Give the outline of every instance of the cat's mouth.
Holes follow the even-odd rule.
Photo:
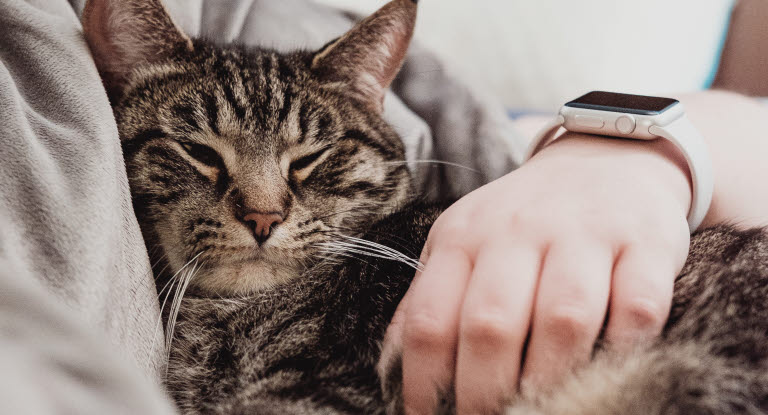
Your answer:
[[[263,252],[255,253],[252,248],[249,255],[221,258],[215,262],[205,262],[193,280],[192,284],[203,290],[220,294],[232,294],[236,295],[247,294],[271,288],[300,276],[305,268],[303,261],[297,259],[292,261],[276,258]]]
[[[271,287],[284,282],[301,276],[310,264],[313,257],[311,250],[306,247],[302,249],[291,249],[274,246],[249,245],[219,246],[201,251],[187,259],[188,267],[196,269],[195,276],[190,280],[192,285],[207,291],[224,294],[245,294]]]
[[[293,262],[288,260],[291,255],[283,249],[272,247],[262,247],[258,246],[226,247],[218,247],[214,249],[200,252],[197,256],[201,262],[207,263],[211,266],[230,265],[241,263],[251,263],[253,262],[277,265],[286,264]]]

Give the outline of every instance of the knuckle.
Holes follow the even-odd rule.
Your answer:
[[[515,329],[513,322],[500,313],[486,312],[474,312],[469,314],[462,320],[461,329],[461,337],[469,345],[476,348],[497,349],[503,347],[509,347],[510,344],[519,340],[520,336]]]
[[[444,218],[444,216],[440,216],[434,223],[430,236],[434,243],[449,245],[458,245],[462,241],[466,239],[467,235],[470,230],[463,220],[453,217]]]
[[[640,298],[635,298],[619,307],[618,313],[626,324],[635,329],[643,331],[655,331],[661,328],[666,321],[668,310],[667,306],[655,300]]]
[[[599,319],[594,318],[592,314],[588,312],[585,307],[567,306],[556,307],[545,315],[542,323],[548,336],[555,339],[560,339],[565,344],[569,344],[582,342],[591,337],[596,325],[599,326]],[[597,324],[594,320],[598,320]]]
[[[560,216],[555,214],[548,209],[523,208],[508,217],[506,224],[508,228],[514,229],[523,232],[539,233],[547,230],[556,228],[566,222],[559,220]]]
[[[504,226],[507,231],[519,231],[527,227],[529,227],[538,222],[537,218],[527,210],[523,209],[512,212],[507,216],[505,218],[504,222]]]
[[[636,234],[635,229],[636,218],[623,212],[611,212],[600,212],[600,215],[593,215],[588,222],[584,223],[582,228],[583,232],[591,234],[604,240],[613,240],[624,235],[629,235],[630,238]]]
[[[404,323],[403,334],[403,344],[405,348],[419,350],[437,350],[445,344],[450,332],[448,325],[443,321],[430,313],[421,311],[410,315],[406,319]]]
[[[637,236],[634,241],[650,246],[652,246],[659,250],[676,248],[682,245],[686,247],[690,235],[687,223],[686,221],[674,221],[664,218],[654,218],[637,225],[630,231]]]

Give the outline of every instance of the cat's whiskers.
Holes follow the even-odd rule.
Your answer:
[[[169,266],[168,260],[160,271],[156,272],[155,273],[155,269],[163,260],[167,259],[167,254],[163,251],[161,251],[163,245],[159,244],[155,244],[152,248],[148,250],[148,255],[151,261],[150,268],[154,273],[156,279],[161,278],[162,274]]]
[[[378,236],[382,238],[386,238],[385,242],[397,245],[393,248],[400,249],[400,248],[405,249],[410,256],[418,257],[418,255],[410,250],[409,246],[410,242],[405,238],[401,236],[389,233],[385,233],[369,230],[365,232],[370,235]],[[337,226],[333,226],[325,232],[330,233],[335,233],[338,235],[353,235],[360,232],[354,229]]]
[[[155,274],[155,280],[156,280],[162,277],[163,273],[170,267],[170,262],[168,261],[164,261],[166,262],[162,269],[161,269],[153,274]],[[154,273],[154,268],[164,258],[162,258],[157,260],[156,264],[152,268],[152,269]],[[164,255],[166,259],[168,257]],[[161,292],[158,294],[162,294],[162,290]]]
[[[179,284],[177,284],[176,292],[169,313],[166,330],[166,340],[167,360],[170,359],[171,346],[174,332],[183,297],[187,289],[189,284],[192,279],[202,267],[203,263],[198,262],[196,256],[194,264],[191,269],[184,271],[179,278]]]
[[[385,164],[420,164],[418,163],[427,164],[437,164],[449,166],[464,169],[472,172],[478,174],[482,174],[479,170],[457,163],[439,160],[424,159],[420,160],[416,160],[394,161],[384,161],[380,163]]]
[[[410,257],[392,248],[378,243],[355,237],[341,234],[343,235],[339,235],[340,240],[323,242],[318,244],[321,252],[329,254],[345,256],[351,256],[355,254],[390,260],[403,263],[419,271],[423,270],[423,265],[416,259]]]
[[[155,256],[162,247],[162,245],[160,244],[154,244],[152,247],[147,250],[148,254],[149,257],[152,258]],[[153,269],[156,264],[152,265]]]
[[[175,283],[179,280],[179,276],[192,262],[197,260],[197,258],[203,253],[201,252],[195,256],[191,259],[174,274],[170,277],[168,281],[162,289],[158,292],[158,297],[161,297],[163,292],[168,288],[168,291],[165,296],[161,305],[160,310],[160,315],[156,324],[155,325],[155,330],[152,337],[154,340],[157,336],[157,331],[162,325],[162,317],[165,306]],[[153,342],[151,354],[154,355],[154,347],[156,343]],[[166,350],[170,350],[169,348],[170,344],[166,341]]]
[[[315,255],[319,258],[324,259],[318,265],[318,267],[326,265],[337,265],[343,263],[342,258],[348,258],[353,259],[356,261],[362,262],[372,267],[377,270],[379,269],[376,265],[358,256],[356,256],[352,253],[338,252],[336,253],[326,255],[328,256]]]
[[[380,212],[380,208],[387,204],[384,202],[369,200],[364,200],[356,202],[354,207],[340,211],[335,212],[319,217],[313,218],[313,223],[322,221],[323,219],[327,219],[336,216],[352,212],[360,212],[364,208],[370,208],[372,209],[370,213],[376,213]]]

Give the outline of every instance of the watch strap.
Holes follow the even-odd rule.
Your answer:
[[[714,183],[713,170],[711,159],[705,141],[687,117],[683,115],[665,127],[653,126],[649,128],[649,133],[663,138],[673,143],[683,155],[690,171],[692,184],[692,197],[691,206],[687,218],[690,231],[694,232],[702,223],[709,209],[712,199]],[[530,144],[527,151],[523,162],[527,161],[548,144],[565,122],[564,116],[559,114],[556,118],[543,127]]]
[[[687,117],[683,115],[665,127],[652,126],[648,129],[650,133],[664,138],[671,142],[678,148],[685,158],[691,175],[692,185],[692,200],[688,220],[690,231],[694,232],[702,223],[709,209],[712,199],[714,184],[713,166],[706,143],[700,134]]]
[[[527,162],[531,158],[539,151],[546,146],[550,140],[565,123],[565,119],[562,114],[558,114],[555,118],[547,123],[539,132],[530,144],[526,152],[523,162]]]

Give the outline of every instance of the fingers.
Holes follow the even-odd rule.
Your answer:
[[[398,353],[402,352],[404,326],[406,313],[408,302],[414,287],[421,276],[422,270],[417,270],[409,288],[398,305],[387,329],[383,341],[381,354],[377,368],[380,378],[384,379],[386,374],[385,372],[389,369],[388,365]],[[422,252],[419,261],[421,264],[425,264],[429,256],[429,252],[426,246]]]
[[[516,391],[523,347],[528,331],[534,292],[541,262],[541,249],[532,244],[509,239],[491,241],[479,252],[462,308],[459,326],[459,341],[456,374],[457,413],[461,414],[496,413],[501,409],[499,405]]]
[[[642,249],[629,247],[624,250],[617,259],[612,284],[609,319],[606,331],[606,341],[620,350],[625,350],[638,343],[652,339],[661,332],[669,313],[673,294],[674,279],[679,269],[672,261],[664,261],[665,255],[655,255],[647,248]]]
[[[573,243],[553,244],[545,258],[534,305],[530,342],[528,346],[522,380],[524,388],[556,385],[575,366],[589,359],[596,339],[603,324],[609,296],[610,280],[613,264],[613,254],[609,248],[599,244]]]
[[[424,271],[412,287],[408,296],[403,325],[403,394],[406,412],[423,414],[431,413],[437,402],[438,389],[445,391],[452,385],[455,366],[456,346],[460,307],[464,296],[472,265],[468,254],[459,248],[446,248],[440,249],[436,247],[431,254]]]

